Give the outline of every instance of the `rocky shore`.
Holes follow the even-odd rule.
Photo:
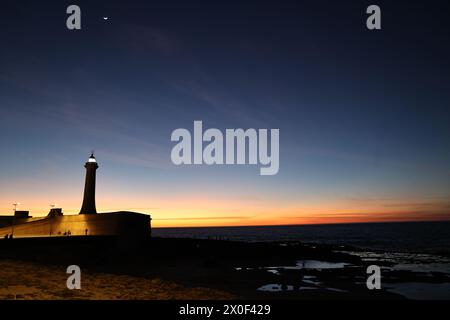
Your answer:
[[[448,274],[431,270],[408,270],[395,268],[394,263],[381,253],[368,257],[366,252],[352,248],[305,244],[298,242],[266,242],[254,243],[214,240],[153,238],[138,248],[117,248],[113,239],[86,237],[71,237],[59,239],[16,239],[0,242],[0,299],[200,299],[404,299],[408,297],[395,290],[398,284],[413,283],[439,286],[445,290],[450,281]],[[66,286],[66,268],[70,265],[79,265],[82,271],[82,290],[68,290]],[[367,266],[374,264],[380,266],[382,273],[382,290],[367,290]]]

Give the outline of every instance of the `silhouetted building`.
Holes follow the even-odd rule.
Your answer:
[[[24,218],[28,218],[29,216],[29,211],[23,211],[15,210],[14,215],[15,218],[17,219]]]

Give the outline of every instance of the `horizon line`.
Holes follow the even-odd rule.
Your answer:
[[[184,229],[191,228],[230,228],[253,227],[285,227],[304,226],[327,225],[337,225],[360,224],[384,224],[407,223],[419,223],[442,222],[450,222],[450,217],[449,219],[435,220],[413,220],[391,221],[376,221],[360,222],[362,221],[356,222],[339,222],[321,223],[289,224],[272,224],[250,225],[242,225],[214,226],[215,225],[209,226],[185,226],[163,227],[152,227],[152,229],[177,229],[186,228]]]

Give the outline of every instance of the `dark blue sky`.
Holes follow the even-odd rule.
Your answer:
[[[430,217],[448,215],[450,190],[450,42],[449,3],[433,1],[375,1],[382,8],[382,31],[368,31],[365,26],[367,1],[221,1],[57,1],[5,1],[0,14],[0,166],[0,209],[5,212],[17,198],[32,208],[43,207],[55,199],[69,211],[77,209],[82,182],[82,164],[91,149],[96,149],[101,167],[99,201],[121,209],[133,209],[130,201],[165,219],[205,215],[204,211],[185,199],[218,199],[233,206],[219,205],[210,215],[237,217],[229,223],[263,223],[276,220],[274,210],[280,209],[280,219],[304,218],[329,211],[335,214],[370,215],[401,214],[406,218],[411,211]],[[260,177],[256,167],[175,167],[170,160],[170,132],[181,127],[192,129],[193,120],[203,120],[204,127],[231,128],[280,128],[280,173],[275,177]],[[70,31],[65,28],[66,6],[77,3],[82,9],[82,31]],[[167,193],[187,204],[187,212],[168,206]]]

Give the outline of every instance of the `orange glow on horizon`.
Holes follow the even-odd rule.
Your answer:
[[[431,214],[425,215],[400,213],[362,214],[349,215],[337,213],[333,214],[317,215],[304,215],[304,217],[292,218],[287,217],[283,218],[269,217],[266,219],[247,219],[243,220],[233,216],[215,219],[201,218],[172,218],[169,220],[155,218],[153,214],[152,226],[156,228],[161,227],[210,227],[243,226],[262,226],[285,225],[299,225],[322,224],[364,223],[393,222],[404,222],[435,221],[450,221],[450,214]]]
[[[384,201],[380,202],[355,203],[347,201],[339,201],[323,203],[320,206],[313,202],[300,205],[294,202],[280,201],[275,199],[255,200],[246,200],[229,198],[225,197],[221,199],[205,198],[192,195],[150,198],[145,200],[132,198],[109,196],[101,195],[97,200],[97,212],[126,211],[134,211],[152,215],[152,227],[187,227],[232,226],[285,225],[382,222],[421,221],[441,221],[450,220],[450,214],[446,203],[437,202],[425,208],[413,201],[399,200],[394,203]],[[32,216],[45,216],[51,208],[41,200],[31,197],[22,200],[18,210],[29,210]],[[57,202],[65,214],[79,214],[81,203],[79,197],[73,197]],[[5,207],[6,200],[0,198],[0,215],[13,215],[12,205]],[[133,207],[125,206],[124,203],[134,203]],[[154,205],[148,207],[148,202]]]

